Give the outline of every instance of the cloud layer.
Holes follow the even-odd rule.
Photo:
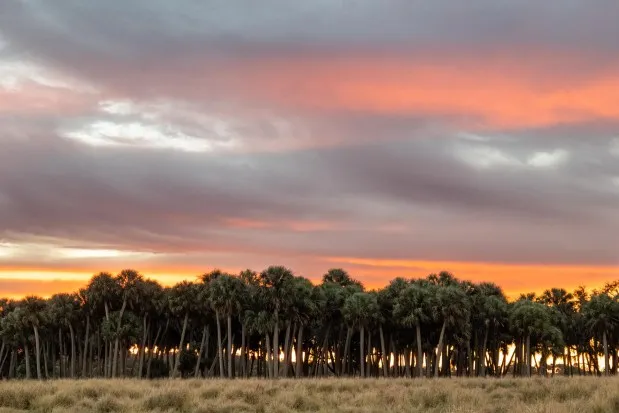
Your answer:
[[[514,290],[537,289],[562,282],[562,274],[569,274],[569,285],[598,283],[617,276],[619,227],[619,93],[618,6],[611,2],[595,7],[571,0],[559,6],[530,1],[512,3],[478,0],[459,6],[452,2],[390,1],[317,1],[305,3],[271,0],[258,6],[247,1],[154,1],[60,2],[9,0],[0,5],[0,278],[9,279],[39,271],[43,279],[78,279],[95,270],[133,265],[172,280],[213,267],[237,268],[282,262],[315,279],[330,265],[347,265],[369,284],[378,285],[396,274],[417,275],[446,268],[470,278],[489,278]],[[540,275],[523,284],[518,269]]]

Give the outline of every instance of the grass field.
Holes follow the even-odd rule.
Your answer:
[[[503,379],[377,380],[341,379],[263,381],[259,380],[238,380],[234,381],[204,380],[173,381],[99,380],[34,382],[16,381],[0,383],[0,413],[31,411],[38,412],[293,412],[440,412],[511,412],[602,413],[619,412],[619,378],[589,378],[519,379]]]

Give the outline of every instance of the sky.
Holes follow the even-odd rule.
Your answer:
[[[445,269],[464,279],[495,282],[511,294],[554,287],[598,286],[619,277],[619,10],[619,2],[471,0],[463,3],[449,0],[316,0],[305,2],[282,0],[131,0],[5,0],[0,2],[0,296],[46,295],[79,287],[96,272],[133,268],[168,285],[217,268],[233,271],[279,264],[315,281],[330,267],[343,267],[369,287],[380,287],[396,276],[421,277]]]

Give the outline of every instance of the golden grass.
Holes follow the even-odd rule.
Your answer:
[[[268,381],[264,380],[166,380],[154,381],[116,380],[50,381],[46,382],[22,381],[0,382],[0,413],[32,412],[196,412],[200,413],[273,412],[392,412],[491,413],[512,412],[579,413],[583,412],[598,413],[619,412],[619,378],[560,378],[549,379],[538,378],[526,379],[457,379],[421,380],[399,379],[380,380],[338,379]]]

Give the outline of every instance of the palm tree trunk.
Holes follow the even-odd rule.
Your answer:
[[[71,368],[70,375],[71,373],[71,378],[75,378],[76,368],[76,348],[75,335],[73,327],[71,323],[69,323],[69,327],[71,338]]]
[[[148,315],[144,313],[144,317],[142,320],[142,344],[138,350],[138,370],[136,374],[138,380],[142,379],[142,373],[144,369],[144,359],[146,356],[146,341],[150,332],[150,327],[151,323],[147,322]]]
[[[331,329],[331,324],[329,323],[326,329],[324,339],[322,345],[320,349],[320,357],[319,361],[317,365],[317,372],[319,367],[322,367],[322,372],[321,370],[322,375],[326,375],[328,364],[328,346]]]
[[[125,376],[128,353],[125,340],[120,341],[119,366],[119,374],[120,378]]]
[[[204,357],[203,357],[205,361],[208,360],[209,349],[210,331],[210,323],[207,327],[207,331],[205,343],[204,352]],[[207,377],[207,366],[205,365],[204,373],[204,377]]]
[[[241,360],[241,373],[244,378],[247,378],[247,365],[246,354],[247,356],[246,347],[246,327],[245,322],[241,323],[241,352],[240,356]]]
[[[610,371],[609,354],[607,338],[607,333],[605,329],[603,332],[603,337],[604,359],[605,362],[604,373],[605,376],[608,376]]]
[[[208,323],[205,327],[204,325],[200,347],[198,353],[194,371],[194,378],[198,378],[199,377],[200,369],[200,363],[202,359],[202,355],[205,343],[206,337],[208,334]]]
[[[111,364],[109,358],[109,340],[105,339],[104,338],[103,352],[104,350],[103,359],[103,376],[108,379],[111,366]]]
[[[450,362],[452,354],[449,350],[449,346],[444,344],[443,349],[443,355],[441,363],[442,363],[441,372],[445,377],[451,377]]]
[[[31,379],[30,360],[29,347],[27,341],[28,340],[25,340],[24,345],[25,360],[26,370],[26,379]]]
[[[347,373],[349,373],[350,351],[350,344],[352,333],[352,328],[348,327],[346,340],[344,350],[343,360],[344,362],[342,367],[343,369],[342,374]]]
[[[273,378],[278,378],[279,362],[279,320],[278,309],[275,312],[275,323],[273,335]]]
[[[36,325],[33,326],[35,337],[35,357],[36,361],[37,377],[38,380],[42,380],[41,366],[40,359],[40,341],[38,329]]]
[[[122,318],[127,304],[127,300],[125,297],[119,314],[116,334],[113,352],[112,363],[112,374],[111,372],[112,377],[116,377],[117,375],[118,361],[119,351],[119,338],[120,340],[119,334],[122,323]]]
[[[50,348],[51,368],[51,372],[50,377],[52,378],[56,378],[59,376],[56,374],[57,356],[57,347],[53,340],[51,338],[50,341]]]
[[[467,377],[473,376],[474,375],[473,366],[473,360],[474,356],[473,355],[473,351],[471,345],[471,341],[469,338],[466,343],[466,357],[467,373]]]
[[[143,367],[146,348],[146,342],[149,331],[150,326],[147,322],[148,315],[144,313],[143,320],[143,335],[141,345],[138,350],[138,365],[137,378],[140,379],[142,378]]]
[[[368,360],[366,364],[366,377],[370,377],[371,373],[372,361],[372,353],[373,355],[372,347],[372,343],[371,341],[372,337],[371,333],[371,329],[368,329],[368,337],[367,356]]]
[[[44,374],[46,379],[50,378],[49,377],[48,364],[48,354],[49,346],[50,348],[49,342],[46,341],[43,347],[43,366],[44,364],[43,372]],[[0,366],[0,370],[1,372],[1,368]]]
[[[14,378],[15,376],[15,371],[17,356],[17,351],[15,348],[11,353],[11,357],[9,365],[9,378]]]
[[[516,377],[516,375],[524,376],[523,358],[524,338],[519,337],[516,341],[515,356],[514,362],[513,377]]]
[[[88,351],[89,347],[88,346],[90,330],[90,316],[88,313],[87,318],[86,329],[84,341],[84,348],[82,356],[82,377],[86,377],[87,375],[87,371]]]
[[[160,334],[162,330],[161,326],[159,326],[157,333],[153,341],[151,351],[150,349],[147,365],[146,377],[150,379],[151,373],[151,366],[153,358],[153,353],[156,347],[159,352],[158,346],[159,348],[159,342]],[[163,333],[161,336],[162,339],[165,336],[169,326],[170,319],[168,318],[166,321],[165,330],[164,328]]]
[[[273,366],[269,359],[270,359],[271,355],[271,349],[269,333],[267,331],[266,336],[266,347],[265,362],[267,369],[268,378],[272,378],[273,376],[272,370]]]
[[[439,373],[439,359],[442,353],[444,336],[446,328],[446,321],[444,321],[441,330],[439,338],[438,348],[437,349],[434,373],[434,377],[438,377]]]
[[[221,332],[221,329],[219,313],[217,310],[216,313],[217,333],[218,339],[218,349],[219,367],[220,377],[224,379],[223,351],[222,344]]]
[[[483,340],[482,347],[481,355],[480,357],[481,361],[480,365],[481,371],[480,373],[482,377],[486,377],[486,351],[487,343],[488,339],[489,327],[486,327]]]
[[[228,341],[227,346],[228,366],[228,378],[231,379],[233,375],[233,365],[232,342],[231,338],[232,336],[232,317],[230,313],[228,313],[227,318],[227,329]]]
[[[531,375],[531,362],[530,341],[530,334],[528,334],[526,338],[525,358],[526,360],[526,374],[529,378]]]
[[[189,315],[189,312],[187,311],[184,318],[182,331],[181,334],[178,351],[177,355],[175,358],[173,371],[172,376],[174,378],[176,377],[178,373],[178,369],[180,361],[180,355],[183,350],[183,346],[187,327]]]
[[[0,363],[0,372],[2,372],[5,364],[6,360],[11,352],[10,349],[7,349],[7,350],[3,357],[1,362]]]
[[[416,326],[416,330],[417,352],[417,356],[418,360],[417,361],[418,373],[419,377],[423,377],[423,355],[421,339],[421,331],[419,322]]]
[[[303,334],[304,325],[300,323],[297,338],[297,344],[295,356],[296,360],[295,377],[300,378],[302,374],[302,360],[303,356],[302,352]]]
[[[499,367],[499,350],[498,346],[494,348],[493,353],[493,362],[494,366],[493,375],[496,377],[500,377],[501,367],[500,365]]]
[[[361,378],[365,378],[365,368],[364,349],[364,335],[365,337],[364,330],[364,326],[360,326],[360,374]]]
[[[283,370],[283,377],[287,377],[288,373],[289,353],[288,349],[289,349],[290,338],[291,330],[291,323],[292,322],[288,321],[286,329],[284,345],[284,356],[283,365],[284,363]]]
[[[386,351],[383,328],[381,323],[381,325],[379,325],[379,331],[381,346],[381,354],[383,370],[383,374],[385,378],[388,377],[388,356],[386,352]]]

